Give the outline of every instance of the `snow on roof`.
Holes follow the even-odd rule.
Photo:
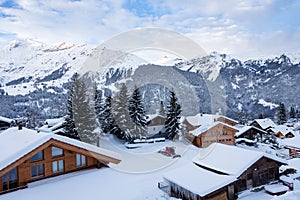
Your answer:
[[[295,147],[300,149],[300,136],[298,135],[294,136],[296,137],[290,138],[286,138],[281,141],[282,144],[286,146]]]
[[[189,191],[202,197],[207,195],[237,180],[236,177],[224,175],[220,175],[197,166],[193,163],[189,163],[185,165],[171,171],[170,171],[163,175],[164,178],[169,181],[176,184],[177,185],[184,188]]]
[[[7,118],[6,117],[0,116],[0,121],[7,122],[5,123],[10,123],[15,120]]]
[[[233,119],[226,116],[220,115],[222,116],[217,117],[217,120],[219,118],[223,118],[236,123],[238,124],[239,122],[238,121]]]
[[[214,122],[216,117],[215,115],[208,114],[204,114],[198,113],[197,115],[193,116],[186,116],[185,118],[191,125],[196,126],[200,126],[206,124],[210,124]]]
[[[286,186],[281,184],[271,184],[273,185],[268,185],[264,186],[264,189],[268,192],[273,193],[271,194],[275,194],[288,191],[289,189],[290,188]]]
[[[235,120],[225,116],[216,114],[215,115],[211,114],[205,114],[197,113],[199,114],[192,116],[188,116],[184,118],[192,125],[195,126],[202,126],[207,124],[211,124],[218,120],[219,118],[223,118],[234,122],[237,123],[239,122]]]
[[[238,177],[253,164],[261,158],[264,157],[286,164],[283,160],[263,152],[246,149],[234,146],[217,143],[214,143],[209,146],[201,151],[193,160],[193,162],[201,166],[220,172],[230,175],[234,175]]]
[[[153,120],[154,118],[159,117],[166,118],[159,114],[148,114],[150,115],[146,115],[146,121],[149,122]]]
[[[194,130],[193,130],[189,132],[195,136],[198,136],[210,129],[218,125],[226,126],[227,127],[235,130],[238,131],[238,129],[237,128],[222,122],[217,121],[215,122],[211,123],[213,124],[205,124],[201,126]]]
[[[241,128],[240,127],[239,132],[235,133],[235,137],[238,137],[246,132],[251,129],[251,128],[264,133],[267,134],[267,132],[265,132],[265,131],[253,126],[245,126]]]
[[[267,118],[263,119],[256,119],[252,122],[257,122],[260,126],[262,129],[266,129],[270,127],[272,127],[272,128],[276,126],[276,125],[271,119]]]
[[[284,136],[289,133],[293,134],[294,135],[295,135],[294,130],[293,132],[292,128],[288,127],[285,125],[278,125],[273,128],[270,129],[275,133],[281,132]]]
[[[53,126],[59,123],[63,123],[64,121],[64,117],[60,117],[62,118],[47,119],[45,121],[45,125],[47,122],[48,126]]]
[[[33,150],[42,144],[50,140],[50,139],[54,139],[63,142],[85,149],[89,151],[118,159],[119,155],[115,153],[102,148],[76,140],[66,137],[58,135],[51,133],[37,133],[37,131],[32,130],[25,128],[19,130],[15,127],[5,130],[0,136],[0,153],[1,151],[0,158],[0,170],[4,169],[7,166],[14,162],[20,158]]]

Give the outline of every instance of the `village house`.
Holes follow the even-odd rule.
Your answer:
[[[56,134],[64,136],[65,135],[64,128],[64,122],[65,118],[63,117],[60,118],[46,119],[43,126],[38,129],[39,131],[46,132],[52,132]]]
[[[198,147],[206,147],[213,143],[220,143],[224,144],[233,145],[235,144],[234,136],[237,131],[238,133],[238,129],[230,125],[226,124],[225,123],[216,121],[212,124],[208,124],[201,126],[198,128],[190,132],[194,137],[193,144]]]
[[[267,132],[254,126],[245,126],[240,129],[239,130],[235,135],[236,140],[237,139],[241,139],[244,138],[250,140],[255,140],[255,139],[257,136],[258,135],[261,139],[264,134],[268,134]]]
[[[300,136],[298,135],[295,137],[291,138],[287,138],[281,141],[281,142],[284,147],[284,148],[288,149],[290,158],[300,158]]]
[[[12,123],[13,124],[14,121],[15,120],[4,117],[0,116],[0,130],[4,130],[10,127],[11,127]]]
[[[202,168],[192,163],[188,163],[181,167],[171,171],[163,175],[164,182],[165,187],[164,191],[168,193],[169,196],[186,200],[216,199],[235,199],[234,188],[234,183],[237,179],[233,176],[221,175]]]
[[[275,127],[276,125],[272,120],[268,118],[263,118],[265,119],[257,119],[253,120],[250,124],[250,126],[254,126],[265,131],[269,132],[270,129]]]
[[[163,116],[159,114],[151,114],[146,116],[146,122],[148,133],[149,136],[161,133],[165,130],[163,130],[165,124],[166,118]]]
[[[274,134],[276,137],[281,138],[290,138],[295,137],[295,134],[293,130],[289,127],[285,125],[277,125],[273,128],[270,128],[269,131],[269,133]]]
[[[279,180],[279,166],[288,164],[285,161],[275,156],[258,151],[246,149],[234,146],[214,143],[207,148],[201,151],[194,159],[194,163],[200,167],[219,174],[224,175],[233,176],[237,178],[237,180],[234,184],[234,189],[236,193],[255,187],[269,183],[269,182]]]
[[[120,160],[118,154],[77,140],[51,133],[45,133],[23,128],[19,131],[18,128],[10,128],[2,133],[0,136],[0,161],[0,194],[26,187],[28,183],[39,180],[76,171],[81,170],[95,168],[107,167],[109,163],[119,164]]]
[[[199,149],[198,155],[194,158],[192,162],[188,162],[184,165],[178,168],[168,172],[163,175],[163,180],[165,181],[159,183],[159,187],[166,192],[172,197],[179,198],[185,200],[220,199],[227,199],[231,200],[236,199],[239,192],[272,182],[272,181],[279,180],[279,166],[286,164],[286,162],[276,157],[257,151],[251,150],[229,145],[215,143],[208,146],[210,147]]]

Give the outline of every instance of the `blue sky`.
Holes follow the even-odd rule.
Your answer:
[[[136,28],[151,27],[163,28],[181,33],[195,41],[207,52],[216,51],[244,59],[279,55],[285,52],[300,52],[300,17],[299,13],[300,7],[300,1],[294,0],[245,0],[241,1],[231,0],[222,1],[216,0],[141,0],[74,0],[0,0],[0,44],[3,45],[16,38],[24,38],[36,40],[47,44],[51,44],[63,41],[75,43],[88,43],[99,44],[116,35]]]

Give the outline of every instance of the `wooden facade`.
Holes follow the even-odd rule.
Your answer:
[[[155,117],[154,118],[147,122],[147,126],[155,126],[164,125],[166,120],[165,117],[163,117],[159,115]]]
[[[231,126],[234,126],[238,124],[238,122],[232,119],[222,116],[221,116],[217,118],[217,122],[218,121],[222,122]]]
[[[256,127],[253,126],[247,130],[246,131],[242,133],[237,137],[235,138],[246,138],[252,140],[254,140],[256,135],[259,135],[261,139],[263,134],[267,134],[268,133]]]
[[[97,153],[89,151],[80,147],[74,146],[70,144],[59,141],[54,139],[51,139],[46,142],[30,152],[9,165],[0,171],[0,194],[3,193],[26,187],[27,183],[47,178],[72,172],[85,169],[92,168],[96,168],[106,167],[109,162],[116,163],[116,164],[120,162],[120,160]],[[53,149],[57,149],[63,153],[55,156],[53,154]],[[31,160],[37,155],[43,155],[39,159]]]
[[[234,136],[235,134],[238,130],[231,128],[228,126],[224,125],[221,123],[219,123],[203,133],[202,133],[194,138],[193,144],[198,147],[206,147],[213,143],[220,143],[224,144],[233,145],[235,144]]]
[[[279,180],[279,168],[282,163],[276,161],[265,157],[263,157],[260,159],[252,165],[244,172],[238,177],[238,181],[235,184],[235,192],[239,192],[252,188],[262,185],[266,184],[272,181]]]
[[[199,196],[201,195],[194,194],[190,191],[177,185],[177,184],[171,182],[168,184],[170,184],[168,192],[169,196],[182,199],[183,200],[233,200],[237,198],[235,198],[234,187],[234,183],[232,183],[217,190],[213,191],[210,193],[204,196]],[[180,190],[177,189],[180,188]]]

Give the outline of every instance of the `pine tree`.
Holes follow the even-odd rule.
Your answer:
[[[140,137],[146,136],[147,132],[146,131],[145,125],[146,127],[145,113],[141,95],[139,89],[135,86],[133,93],[130,99],[129,100],[128,108],[130,117],[132,120],[134,124],[133,125],[133,130],[130,131],[136,136],[134,137]]]
[[[180,118],[181,108],[180,104],[178,104],[176,95],[174,91],[175,90],[173,90],[169,92],[170,96],[170,101],[168,107],[167,105],[166,123],[165,121],[166,137],[168,139],[174,139],[174,138],[179,132],[180,128],[180,124],[179,120]]]
[[[105,117],[104,119],[104,104],[102,96],[102,92],[96,89],[95,90],[95,111],[97,119],[102,130],[102,131],[106,132],[104,130]]]
[[[107,96],[105,100],[103,116],[104,122],[103,126],[103,130],[105,133],[109,133],[115,135],[116,135],[121,132],[120,128],[117,125],[115,121],[114,117],[112,113],[112,98],[109,96]]]
[[[161,101],[160,104],[159,115],[163,116],[164,118],[166,116],[165,109],[163,103],[163,101]]]
[[[117,132],[116,135],[119,138],[126,141],[131,141],[132,139],[131,132],[129,131],[133,130],[133,124],[130,118],[130,115],[128,109],[128,94],[126,85],[123,83],[121,86],[119,93],[116,95],[113,101],[112,107],[115,121],[121,132]]]
[[[300,117],[300,113],[299,110],[296,110],[295,117],[296,115],[297,121],[298,121]]]
[[[287,121],[286,111],[285,107],[283,103],[281,103],[279,104],[278,117],[278,121],[277,123],[281,125],[282,124],[286,123]]]
[[[96,138],[97,136],[95,132],[94,132],[97,126],[96,123],[96,117],[90,104],[89,101],[87,94],[87,89],[86,85],[84,81],[78,78],[75,82],[74,86],[73,95],[73,110],[75,125],[76,125],[78,134],[81,140],[85,142],[93,144],[96,142]]]
[[[64,123],[63,124],[65,135],[71,138],[78,139],[79,139],[79,136],[77,132],[77,127],[76,129],[75,124],[73,112],[73,102],[74,86],[75,82],[78,78],[78,74],[75,74],[72,78],[71,80],[72,84],[71,88],[68,93],[67,106],[67,112]]]
[[[295,110],[294,107],[291,107],[290,110],[290,118],[293,118],[291,119],[296,118]]]

